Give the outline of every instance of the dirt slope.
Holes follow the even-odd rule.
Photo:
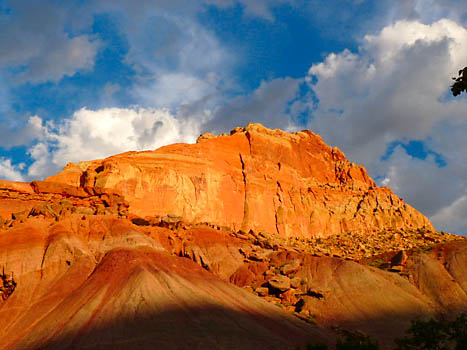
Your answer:
[[[31,221],[0,235],[0,264],[7,271],[14,272],[15,290],[0,306],[0,337],[4,349],[66,349],[70,348],[89,349],[153,349],[155,345],[165,349],[200,348],[241,349],[287,349],[311,339],[328,341],[329,333],[310,326],[271,304],[248,292],[223,281],[188,259],[170,256],[160,244],[123,220],[102,216],[82,219],[81,215],[74,216],[50,227],[42,223]]]

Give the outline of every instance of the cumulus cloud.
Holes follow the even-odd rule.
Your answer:
[[[209,74],[204,79],[188,73],[178,72],[162,72],[150,83],[146,83],[135,87],[133,93],[142,105],[148,106],[153,105],[153,106],[166,107],[176,111],[179,107],[196,103],[216,93],[217,88],[215,75],[211,78]]]
[[[460,176],[467,173],[467,167],[457,163],[449,162],[448,166],[440,167],[437,163],[434,155],[429,155],[424,159],[416,158],[407,154],[406,150],[401,146],[397,146],[389,159],[380,163],[378,169],[372,169],[380,174],[384,174],[385,178],[381,182],[389,187],[406,199],[417,208],[423,208],[424,215],[433,216],[442,208],[450,206],[466,187],[467,183]]]
[[[346,51],[328,56],[324,62],[314,65],[310,69],[310,79],[317,79],[317,83],[311,83],[319,104],[309,125],[325,134],[330,142],[339,145],[348,151],[358,163],[368,159],[377,159],[385,153],[387,143],[403,138],[413,138],[422,139],[427,137],[436,123],[447,118],[453,113],[462,113],[462,103],[443,101],[452,75],[467,59],[467,30],[453,22],[448,20],[443,20],[430,25],[404,21],[385,28],[376,36],[367,36],[365,44],[358,53]]]
[[[227,86],[235,86],[233,72],[236,62],[235,55],[218,39],[214,33],[203,26],[195,16],[203,8],[190,2],[188,6],[181,5],[179,9],[173,8],[173,2],[161,2],[156,4],[142,0],[137,2],[140,6],[124,1],[100,2],[100,10],[106,12],[110,11],[123,15],[118,25],[128,44],[128,51],[125,57],[125,63],[132,67],[135,74],[132,83],[130,94],[136,104],[145,107],[168,108],[174,113],[182,106],[185,115],[189,115],[189,106],[193,107],[192,113],[195,118],[201,102],[205,105],[202,109],[209,109],[222,101]]]
[[[98,1],[95,12],[107,12],[120,14],[119,27],[129,44],[129,50],[124,61],[133,68],[136,74],[131,90],[131,94],[136,104],[146,107],[169,108],[171,112],[191,118],[205,118],[205,110],[213,110],[226,102],[226,95],[232,95],[232,91],[239,91],[234,72],[240,60],[238,53],[231,50],[216,36],[214,32],[199,22],[198,15],[211,6],[225,9],[239,6],[247,16],[268,20],[274,20],[274,9],[283,5],[294,5],[296,0],[206,0],[195,2],[185,2],[178,0],[153,2],[145,0],[131,2],[124,0],[111,1]]]
[[[452,204],[448,206],[443,208],[433,216],[432,215],[431,219],[434,225],[442,230],[444,229],[453,232],[457,232],[466,235],[467,229],[467,195],[464,194],[456,199]]]
[[[317,101],[308,126],[323,135],[328,142],[342,148],[353,161],[367,165],[372,175],[383,179],[410,203],[429,215],[437,218],[437,224],[450,231],[461,227],[450,220],[443,224],[438,213],[458,200],[467,185],[462,179],[467,177],[467,169],[463,166],[467,161],[467,154],[465,142],[467,99],[449,99],[450,77],[467,62],[467,29],[451,20],[441,20],[428,25],[415,21],[401,21],[385,27],[378,34],[366,36],[362,47],[356,52],[345,51],[328,55],[324,61],[313,65],[309,71],[308,81]],[[433,158],[413,159],[400,147],[389,157],[382,159],[393,142],[406,143],[413,139],[422,141],[446,160],[446,167],[440,168]]]
[[[279,128],[289,130],[297,129],[295,117],[304,110],[293,104],[298,98],[300,84],[304,79],[283,78],[279,78],[268,81],[262,81],[259,87],[250,94],[239,96],[230,100],[226,104],[215,109],[209,122],[204,125],[204,130],[208,131],[221,132],[232,129],[237,126],[242,126],[252,122],[259,122],[271,128]],[[294,107],[292,112],[289,107]]]
[[[192,121],[178,120],[166,110],[146,109],[131,109],[109,108],[92,111],[84,108],[74,113],[69,119],[64,120],[58,125],[48,122],[44,123],[41,118],[35,116],[30,119],[30,123],[35,124],[40,130],[38,134],[38,142],[30,148],[29,153],[34,162],[28,169],[28,178],[42,178],[50,175],[61,169],[67,163],[101,158],[131,150],[141,150],[154,149],[166,144],[178,142],[194,142],[199,133],[199,125]]]
[[[12,164],[11,159],[5,158],[0,158],[0,179],[3,179],[11,181],[24,181],[24,178],[21,172],[21,171],[24,167],[24,164],[14,165]]]
[[[0,123],[0,147],[6,149],[10,149],[17,146],[27,145],[31,143],[31,141],[35,140],[38,134],[39,129],[33,118],[29,118],[26,123],[22,123],[24,118],[16,118],[10,117]]]
[[[464,23],[467,19],[467,5],[464,1],[450,0],[408,0],[396,2],[391,0],[387,0],[385,4],[387,15],[391,21],[403,19],[416,20],[425,23],[431,23],[444,18],[452,19],[458,23]]]
[[[224,132],[236,126],[243,125],[253,121],[258,121],[270,127],[292,130],[297,128],[292,116],[302,111],[305,106],[297,107],[299,86],[305,80],[301,79],[284,78],[263,82],[253,93],[235,98],[227,104],[212,111],[204,109],[203,102],[196,107],[194,103],[189,105],[189,111],[185,114],[185,105],[181,105],[176,116],[167,109],[141,108],[106,108],[97,110],[81,109],[77,111],[69,118],[56,123],[52,121],[44,121],[38,116],[31,117],[24,129],[28,135],[35,135],[35,141],[28,151],[29,155],[33,161],[27,170],[27,179],[45,178],[61,170],[66,163],[101,158],[131,150],[140,150],[155,149],[164,145],[179,142],[194,142],[202,131]],[[196,119],[192,116],[196,109]],[[290,114],[290,109],[295,110]]]
[[[65,76],[73,76],[77,71],[93,69],[95,57],[100,44],[98,40],[89,35],[82,34],[74,36],[65,30],[67,24],[67,14],[64,10],[48,1],[34,2],[23,0],[8,3],[4,6],[9,8],[9,12],[3,15],[0,34],[0,68],[7,68],[14,77],[16,84],[27,82],[39,83],[49,81],[58,81]]]
[[[425,142],[432,147],[442,151],[447,165],[440,167],[433,155],[429,155],[424,159],[415,158],[409,155],[402,146],[397,146],[388,160],[379,163],[377,167],[373,169],[374,173],[385,176],[381,183],[391,188],[430,218],[437,229],[460,234],[467,235],[466,203],[467,191],[467,142],[464,137],[467,131],[465,127],[460,130],[455,130],[457,126],[451,125],[448,129],[438,128],[433,132],[437,133],[437,140],[430,140]]]

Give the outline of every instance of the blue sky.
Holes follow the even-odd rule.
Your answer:
[[[187,2],[179,0],[119,0],[111,1],[0,0],[0,178],[24,181],[46,177],[60,170],[66,163],[98,158],[129,150],[153,149],[172,142],[193,142],[201,132],[226,132],[236,126],[254,122],[291,131],[308,128],[321,134],[327,143],[340,147],[351,160],[364,165],[380,185],[387,185],[431,219],[439,230],[467,234],[467,100],[464,95],[453,99],[449,93],[450,77],[467,64],[467,3],[455,0],[355,0],[322,2],[317,0],[205,0]]]

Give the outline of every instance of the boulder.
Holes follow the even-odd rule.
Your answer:
[[[290,304],[291,305],[295,305],[298,301],[299,300],[296,296],[296,292],[294,289],[290,289],[280,295],[280,297],[284,303]]]
[[[202,134],[197,138],[196,143],[198,143],[217,137],[214,134],[210,133],[204,133]]]
[[[173,225],[174,225],[183,221],[183,217],[178,215],[172,214],[167,214],[169,215],[164,215],[161,219],[161,226],[166,227]]]
[[[299,270],[300,266],[300,260],[298,259],[294,259],[293,261],[285,263],[281,268],[280,270],[282,274],[287,275],[291,274]]]
[[[260,296],[264,297],[268,295],[269,293],[269,289],[265,287],[259,287],[255,289],[255,293]]]
[[[95,215],[95,211],[96,212],[93,208],[83,206],[79,206],[77,207],[73,207],[72,212],[73,213],[87,215]]]
[[[277,290],[281,292],[284,292],[290,289],[290,280],[288,277],[281,275],[277,275],[269,279],[268,283],[271,288],[275,290]]]

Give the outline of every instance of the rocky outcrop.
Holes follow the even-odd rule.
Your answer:
[[[288,133],[254,124],[233,130],[230,135],[203,134],[195,145],[177,144],[146,152],[129,152],[102,160],[70,164],[60,173],[44,181],[25,183],[0,181],[0,349],[149,349],[158,348],[293,349],[315,343],[325,343],[332,349],[337,337],[353,331],[376,338],[383,349],[392,349],[394,337],[401,336],[414,317],[444,315],[448,316],[467,310],[467,244],[464,238],[435,231],[429,221],[386,188],[377,188],[363,168],[347,161],[338,149],[327,146],[320,137],[308,131]]]
[[[30,183],[25,183],[11,182],[0,180],[0,226],[12,226],[14,223],[23,222],[29,217],[33,217],[52,218],[57,219],[69,216],[72,213],[91,214],[113,214],[125,217],[128,213],[128,203],[121,194],[113,190],[99,187],[80,187],[57,183],[38,181],[34,181]]]
[[[235,128],[229,136],[223,135],[216,137],[210,134],[200,137],[195,145],[177,144],[164,147],[154,151],[129,152],[101,160],[67,165],[63,171],[46,180],[85,188],[91,186],[110,188],[121,192],[130,205],[130,212],[140,216],[163,216],[169,214],[180,216],[187,222],[207,222],[237,230],[251,230],[288,237],[322,237],[349,232],[361,232],[368,234],[385,229],[413,229],[434,230],[427,218],[404,202],[389,189],[376,187],[364,168],[347,161],[341,150],[326,145],[319,136],[309,131],[291,133],[268,129],[258,124],[249,124],[246,128]]]
[[[252,348],[293,349],[308,342],[334,344],[340,328],[347,331],[356,329],[379,340],[382,349],[392,349],[392,338],[402,335],[413,317],[456,312],[467,309],[465,270],[467,262],[467,246],[459,236],[457,242],[437,245],[427,250],[423,244],[402,254],[397,251],[360,263],[330,256],[314,256],[295,245],[295,240],[279,239],[271,245],[267,236],[248,234],[210,225],[178,222],[168,228],[163,220],[145,220],[144,225],[137,219],[116,214],[89,214],[74,212],[67,216],[28,216],[0,229],[0,265],[5,270],[0,277],[6,295],[0,302],[0,336],[4,349],[64,349],[74,347],[95,349],[110,345],[114,349],[124,348],[147,349],[157,346],[170,349],[190,346]],[[391,261],[404,265],[404,271],[392,270]],[[166,329],[174,329],[174,323],[178,333],[167,333]]]

